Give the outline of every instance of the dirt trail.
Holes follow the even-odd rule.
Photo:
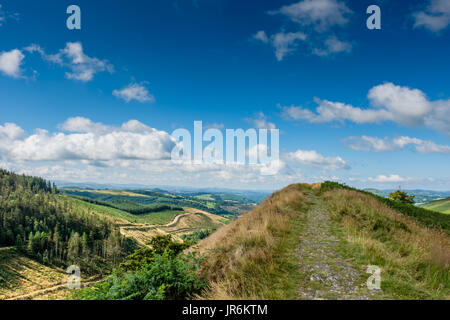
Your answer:
[[[163,225],[158,226],[160,227],[172,227],[178,224],[179,220],[183,217],[188,216],[193,214],[191,213],[186,213],[178,215],[172,220],[172,221],[167,224]]]
[[[302,277],[300,288],[301,299],[349,299],[366,300],[374,298],[374,293],[369,291],[365,286],[361,286],[361,273],[357,270],[347,261],[337,253],[337,248],[339,244],[339,240],[331,231],[332,226],[326,206],[322,199],[310,193],[307,197],[313,203],[307,214],[307,221],[305,225],[301,236],[302,238],[297,254],[300,262],[299,266]]]

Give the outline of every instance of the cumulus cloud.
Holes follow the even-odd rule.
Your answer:
[[[0,52],[0,71],[5,75],[15,78],[19,78],[22,72],[21,65],[25,56],[23,55],[22,51],[17,49],[12,50],[7,52]]]
[[[280,14],[303,26],[313,26],[318,32],[323,32],[334,26],[342,26],[347,24],[349,20],[348,19],[352,12],[343,1],[331,0],[306,0],[282,7],[278,10],[269,12],[272,14]]]
[[[406,126],[423,126],[450,134],[450,100],[446,100],[430,101],[421,90],[398,86],[391,83],[387,83],[374,87],[369,91],[368,98],[373,107],[364,109],[343,103],[339,102],[335,102],[314,98],[317,105],[315,112],[313,112],[300,106],[281,107],[283,118],[290,120],[306,120],[313,123],[322,123],[336,121],[344,122],[349,121],[360,124],[365,123],[380,123],[386,121],[391,121]]]
[[[125,123],[119,128],[94,123],[88,119],[79,117],[69,119],[59,127],[67,131],[80,132],[67,134],[60,132],[50,134],[47,130],[37,129],[33,135],[24,136],[21,128],[13,124],[6,124],[0,127],[0,140],[2,147],[2,157],[18,161],[49,161],[72,160],[103,161],[108,161],[120,159],[142,159],[146,160],[169,159],[172,150],[176,142],[168,133],[154,129],[134,120]]]
[[[276,57],[278,61],[282,61],[285,56],[291,53],[296,50],[300,41],[305,41],[307,37],[305,33],[301,32],[283,32],[277,33],[269,37],[266,35],[265,31],[258,31],[253,37],[253,38],[262,42],[270,45],[274,48]]]
[[[47,54],[43,48],[35,44],[29,46],[23,49],[31,53],[38,52],[42,57],[45,60],[70,69],[71,71],[65,73],[66,78],[69,79],[84,82],[88,82],[93,80],[95,74],[106,71],[110,73],[114,72],[114,67],[106,60],[101,60],[94,57],[90,57],[84,53],[83,47],[81,42],[68,42],[65,47],[55,54]]]
[[[148,89],[142,84],[136,83],[132,83],[127,86],[119,90],[115,90],[113,91],[113,95],[127,102],[127,103],[133,100],[135,100],[142,103],[147,102],[154,102],[155,100],[154,96],[153,95],[149,93]]]
[[[326,157],[320,154],[313,150],[309,151],[305,150],[298,150],[295,152],[287,153],[285,156],[285,160],[306,165],[318,167],[328,170],[349,169],[350,167],[348,163],[340,157]]]
[[[68,119],[63,123],[59,126],[62,130],[70,132],[93,133],[99,133],[104,132],[111,129],[110,127],[105,125],[101,123],[95,123],[90,119],[82,117],[73,117]]]
[[[274,123],[270,122],[267,120],[267,116],[262,112],[259,112],[256,116],[255,118],[247,118],[246,121],[258,129],[275,129],[276,127],[276,125]]]
[[[15,140],[20,139],[24,134],[24,130],[15,124],[13,123],[5,123],[4,126],[0,125],[0,140],[2,139]]]
[[[350,148],[360,151],[374,151],[376,152],[393,151],[404,148],[410,145],[414,146],[415,150],[418,152],[427,154],[430,153],[435,153],[450,154],[450,146],[436,144],[432,141],[404,136],[392,139],[385,138],[383,139],[375,137],[365,136],[359,137],[349,137],[343,140]]]
[[[246,156],[260,159],[258,164],[241,163],[234,161],[224,163],[206,162],[197,164],[187,161],[180,164],[170,160],[171,151],[178,142],[166,132],[158,130],[136,120],[131,120],[119,126],[112,126],[81,117],[73,117],[60,124],[56,132],[39,129],[32,133],[28,134],[16,124],[8,123],[0,125],[0,166],[21,173],[43,176],[49,179],[83,182],[118,183],[137,183],[145,185],[194,185],[225,187],[246,187],[254,189],[282,187],[287,184],[305,180],[301,170],[294,164],[303,164],[329,170],[348,167],[346,162],[338,157],[325,157],[314,151],[298,151],[290,155],[281,155],[281,159],[264,160],[268,155],[268,146],[261,144],[247,150]]]
[[[431,0],[425,10],[416,12],[413,15],[415,21],[414,28],[421,27],[428,29],[433,32],[438,32],[443,30],[447,28],[450,24],[450,2],[447,0]]]
[[[369,177],[368,180],[372,182],[387,183],[391,183],[404,182],[412,180],[412,178],[407,177],[403,177],[397,174],[393,174],[389,175],[379,175],[376,177]]]
[[[432,111],[432,105],[423,92],[417,89],[412,89],[395,85],[391,83],[387,83],[373,88],[369,91],[368,97],[372,104],[380,109],[380,111],[386,111],[386,115],[380,115],[381,117],[385,116],[390,119],[405,125],[409,125],[414,126],[423,124],[424,117]]]

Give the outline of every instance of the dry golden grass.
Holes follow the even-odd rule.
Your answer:
[[[286,277],[289,277],[290,258],[285,251],[292,238],[292,230],[299,225],[296,222],[301,214],[300,208],[305,207],[305,200],[301,189],[310,186],[302,185],[291,185],[280,191],[275,193],[255,209],[215,232],[209,237],[199,243],[193,250],[206,255],[203,267],[202,273],[210,282],[210,289],[203,294],[201,298],[212,299],[281,299],[292,293],[287,286]]]
[[[382,269],[385,279],[385,285],[395,298],[449,298],[450,237],[436,230],[425,227],[412,218],[396,212],[372,197],[358,192],[345,190],[334,190],[324,193],[332,215],[339,222],[346,239],[355,251],[351,253],[371,264],[379,265]]]
[[[22,255],[13,249],[12,249],[7,252],[2,252],[0,263],[0,268],[5,275],[7,275],[7,285],[0,285],[0,300],[5,299],[10,299],[15,297],[29,294],[33,292],[65,283],[67,280],[68,275],[61,269],[48,267],[37,262]]]

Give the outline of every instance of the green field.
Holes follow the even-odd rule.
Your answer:
[[[433,201],[422,206],[424,208],[435,211],[443,213],[450,214],[450,198],[445,198],[447,199],[442,199]]]
[[[97,204],[89,203],[85,201],[73,197],[61,196],[64,199],[76,203],[76,207],[82,210],[86,210],[92,212],[96,212],[108,216],[125,220],[132,223],[164,224],[168,223],[174,219],[178,214],[183,213],[183,210],[170,210],[136,215],[125,211],[110,207]]]

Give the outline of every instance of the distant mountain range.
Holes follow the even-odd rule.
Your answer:
[[[218,188],[187,187],[183,186],[168,186],[154,185],[132,184],[104,184],[87,182],[81,183],[77,183],[65,181],[55,181],[58,187],[65,188],[95,189],[124,190],[147,190],[162,193],[168,193],[184,195],[188,196],[200,193],[216,193],[233,194],[242,196],[252,200],[258,203],[265,199],[269,195],[274,191],[272,190],[250,190],[240,189]],[[439,199],[450,197],[450,191],[439,191],[419,189],[413,189],[409,190],[402,190],[415,196],[415,202],[419,204],[426,203]],[[384,189],[366,188],[365,191],[384,197],[388,197],[391,192],[395,191],[395,189]]]
[[[185,196],[190,196],[202,193],[225,194],[232,194],[241,196],[250,199],[257,203],[258,203],[265,199],[268,195],[272,194],[273,190],[247,190],[239,189],[217,188],[201,188],[177,186],[157,186],[137,184],[108,184],[92,183],[88,182],[80,183],[64,181],[54,181],[59,188],[66,188],[85,189],[100,190],[104,189],[113,190],[146,190],[161,193],[166,193],[177,194]]]

